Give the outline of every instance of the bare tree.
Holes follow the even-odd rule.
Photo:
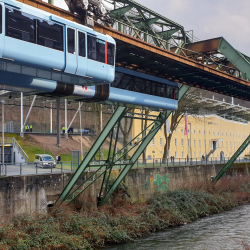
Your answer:
[[[124,118],[124,125],[123,127],[121,122],[120,125],[120,130],[123,136],[123,145],[124,147],[128,144],[130,133],[131,135],[131,131],[133,124],[133,120],[135,119],[127,118],[128,117]],[[127,155],[126,150],[123,158],[126,159],[128,158],[128,153]],[[134,113],[134,109],[130,112]]]
[[[172,112],[171,117],[170,128],[171,134],[170,132],[167,136],[166,126],[166,122],[164,125],[164,133],[166,141],[164,147],[163,160],[163,164],[167,160],[171,142],[173,132],[178,126],[181,121],[184,117],[186,112],[196,115],[199,114],[200,106],[199,102],[197,100],[197,94],[201,91],[194,88],[191,88],[188,92],[181,100],[178,105],[178,109]]]

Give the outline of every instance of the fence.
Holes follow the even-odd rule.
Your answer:
[[[30,175],[51,173],[74,172],[78,167],[70,161],[65,161],[63,162],[57,162],[56,165],[49,165],[43,168],[37,164],[33,163],[23,164],[25,163],[19,163],[15,165],[11,164],[4,164],[4,166],[0,164],[0,176]],[[134,166],[139,168],[156,167],[165,167],[170,166],[168,167],[181,166],[189,166],[187,165],[197,166],[209,164],[226,164],[230,158],[222,158],[224,159],[216,158],[210,158],[206,160],[202,158],[193,158],[189,159],[181,158],[177,158],[173,160],[169,159],[164,160],[162,159],[142,160],[138,160]],[[106,162],[104,161],[94,161],[89,166],[86,171],[92,171],[97,169]],[[126,165],[127,160],[118,161],[114,168],[114,169],[121,170],[122,166]],[[245,163],[250,162],[250,159],[244,158],[239,158],[234,162],[239,163]]]

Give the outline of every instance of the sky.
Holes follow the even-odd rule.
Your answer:
[[[250,56],[250,49],[247,47],[250,42],[250,17],[249,13],[250,7],[250,0],[170,0],[136,0],[137,2],[158,13],[184,26],[185,30],[193,30],[196,37],[202,40],[214,38],[223,36],[228,42],[238,50],[247,55]],[[67,7],[63,0],[55,0],[55,5],[62,8],[66,9]]]

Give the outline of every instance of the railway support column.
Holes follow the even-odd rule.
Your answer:
[[[61,146],[60,142],[60,136],[61,132],[60,123],[60,98],[57,98],[57,147],[61,148],[59,147]]]
[[[65,126],[64,124],[65,130],[65,140],[68,140],[68,135],[67,120],[67,105],[68,103],[66,98],[65,101]]]
[[[104,128],[96,141],[83,160],[56,202],[56,207],[61,205],[65,206],[74,201],[75,199],[98,179],[102,177],[102,182],[98,198],[98,204],[101,205],[105,204],[118,186],[123,180],[131,168],[136,164],[138,159],[148,145],[166,121],[171,113],[171,111],[160,112],[159,115],[154,115],[150,114],[146,115],[141,113],[134,113],[133,109],[122,107],[118,107]],[[123,118],[137,119],[141,119],[150,121],[150,124],[142,129],[144,130],[124,145],[122,149],[116,150],[119,134],[120,125]],[[108,137],[109,143],[109,152],[105,159],[101,159],[101,161],[93,161],[98,151]],[[179,100],[183,97],[190,87],[185,85],[180,88],[179,95]],[[118,177],[111,176],[111,172],[114,167],[117,168],[119,165],[121,172]],[[79,182],[79,178],[81,177],[85,170],[89,170],[89,176],[83,181]],[[130,159],[126,159],[128,155]]]

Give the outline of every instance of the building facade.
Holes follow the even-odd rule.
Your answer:
[[[183,117],[176,130],[172,132],[172,136],[170,144],[169,153],[168,157],[174,156],[177,159],[193,158],[194,159],[201,159],[205,157],[220,160],[226,159],[232,156],[246,139],[250,133],[250,124],[231,120],[228,120],[216,115],[204,116],[196,117],[187,115],[188,134],[184,136],[185,126],[185,120]],[[162,159],[166,142],[164,131],[164,126],[163,126],[148,146],[146,150],[146,160],[158,159]],[[135,120],[131,133],[132,133],[132,138],[140,133],[141,125],[142,120]],[[240,157],[243,157],[250,152],[250,146],[248,146],[246,150],[242,153]],[[157,114],[151,111],[150,115],[155,115]],[[171,116],[169,122],[171,125]]]

